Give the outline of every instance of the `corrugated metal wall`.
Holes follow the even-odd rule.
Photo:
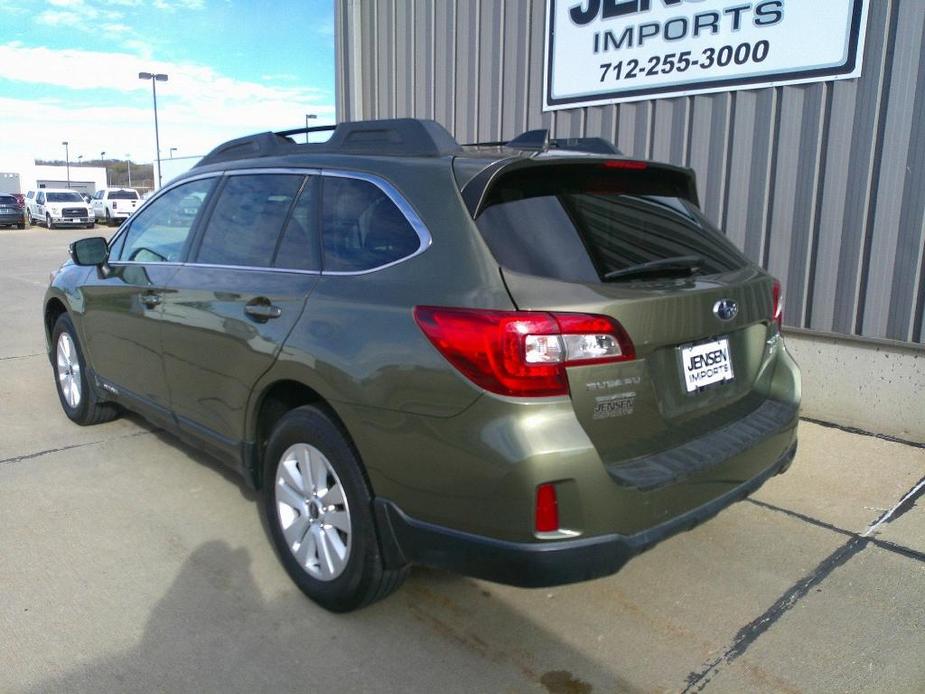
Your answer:
[[[508,139],[530,128],[549,127],[556,137],[598,135],[612,139],[628,155],[672,162],[695,168],[705,210],[746,253],[784,281],[786,294],[785,317],[788,324],[815,330],[925,343],[925,40],[925,0],[872,0],[862,79],[640,102],[542,113],[542,91],[546,0],[336,0],[338,120],[411,116],[437,119],[462,142]]]

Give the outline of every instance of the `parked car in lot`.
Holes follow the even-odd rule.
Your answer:
[[[49,357],[63,410],[77,424],[102,423],[128,408],[232,465],[257,490],[276,553],[297,586],[331,611],[348,611],[385,596],[400,584],[412,562],[524,587],[556,585],[612,574],[637,553],[710,517],[789,466],[795,451],[801,376],[782,339],[780,283],[744,257],[700,212],[692,171],[670,165],[628,159],[600,139],[550,140],[544,131],[528,133],[502,147],[466,149],[434,122],[401,119],[339,124],[328,143],[298,144],[288,137],[303,130],[261,134],[223,144],[143,205],[109,242],[97,236],[71,244],[71,259],[54,274],[43,307]]]
[[[119,223],[130,216],[140,204],[140,197],[136,190],[129,188],[105,188],[96,192],[92,197],[91,206],[97,220],[108,225]]]
[[[4,194],[0,193],[0,226],[17,227],[20,229],[25,229],[25,215],[21,202],[12,194]]]
[[[78,192],[64,189],[41,189],[35,192],[35,196],[28,209],[29,223],[34,224],[43,223],[50,230],[56,227],[73,226],[84,226],[91,229],[94,225],[94,214]]]

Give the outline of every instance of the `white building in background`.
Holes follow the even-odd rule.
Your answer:
[[[67,188],[80,192],[92,193],[107,186],[107,175],[105,167],[78,166],[73,164],[69,167],[62,165],[38,165],[29,159],[24,161],[0,161],[0,192],[22,193],[43,188]]]
[[[203,155],[197,155],[193,156],[187,156],[161,159],[161,174],[162,185],[167,185],[172,179],[189,170],[201,159]],[[156,170],[156,162],[155,164],[155,172]]]

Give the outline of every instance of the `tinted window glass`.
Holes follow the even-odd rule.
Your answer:
[[[48,202],[67,203],[72,202],[83,203],[84,201],[82,197],[77,193],[56,193],[52,192],[47,194],[47,198]]]
[[[109,199],[116,200],[138,200],[138,194],[133,190],[119,190],[117,191],[111,191],[108,196]]]
[[[229,176],[220,195],[205,231],[197,257],[197,262],[209,264],[263,267],[271,266],[278,239],[289,210],[303,180],[303,176],[279,174]]]
[[[17,200],[13,196],[7,195],[0,195],[0,204],[9,205],[14,205],[18,204]]]
[[[519,272],[568,281],[599,282],[609,274],[655,261],[696,256],[699,274],[715,274],[739,268],[749,262],[686,198],[685,183],[674,173],[656,168],[640,171],[609,170],[596,166],[563,166],[551,171],[544,167],[509,174],[491,189],[485,208],[475,222],[500,265]],[[677,267],[658,270],[666,275],[679,272]],[[636,275],[614,280],[640,278]]]
[[[382,266],[413,254],[420,246],[420,240],[416,232],[392,200],[378,187],[366,181],[336,177],[325,177],[323,182],[322,229],[324,252],[324,271],[360,271]]]
[[[191,228],[215,181],[211,178],[194,181],[178,186],[163,194],[135,216],[126,234],[118,259],[141,262],[175,262],[181,259]]]
[[[278,249],[274,265],[279,268],[309,270],[320,270],[320,239],[317,231],[316,214],[318,179],[314,177],[309,177],[291,213]]]

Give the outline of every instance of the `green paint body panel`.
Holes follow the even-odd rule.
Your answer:
[[[771,278],[754,264],[724,275],[620,284],[576,284],[503,270],[487,247],[461,198],[460,186],[496,160],[481,154],[453,167],[453,157],[415,158],[323,155],[254,160],[194,169],[195,176],[248,167],[371,172],[394,186],[422,220],[433,240],[428,250],[394,266],[358,275],[293,274],[199,267],[193,264],[112,266],[108,273],[67,264],[55,275],[45,301],[59,300],[72,314],[102,397],[113,397],[185,437],[196,440],[248,475],[247,446],[260,448],[256,428],[264,394],[278,382],[297,382],[312,390],[338,415],[358,450],[375,495],[392,502],[411,518],[488,538],[526,543],[545,542],[533,529],[536,485],[553,481],[558,487],[561,538],[637,533],[704,504],[762,473],[794,446],[801,386],[799,372],[771,320]],[[616,317],[635,342],[635,361],[569,368],[570,397],[512,398],[487,393],[465,378],[433,347],[413,319],[414,305],[595,313]],[[779,430],[738,454],[669,485],[648,492],[617,484],[607,467],[671,449],[744,418],[770,399],[791,406],[793,416]],[[681,346],[723,337],[730,340],[735,380],[694,394],[685,393],[679,355]],[[281,318],[260,325],[243,317],[242,306],[256,296],[268,296],[284,310]],[[617,395],[632,403],[610,416],[595,418],[596,403]],[[732,321],[722,322],[712,313],[715,302],[735,298],[740,311]],[[160,291],[164,301],[152,310],[141,303],[143,292]],[[125,398],[125,390],[149,402]]]

